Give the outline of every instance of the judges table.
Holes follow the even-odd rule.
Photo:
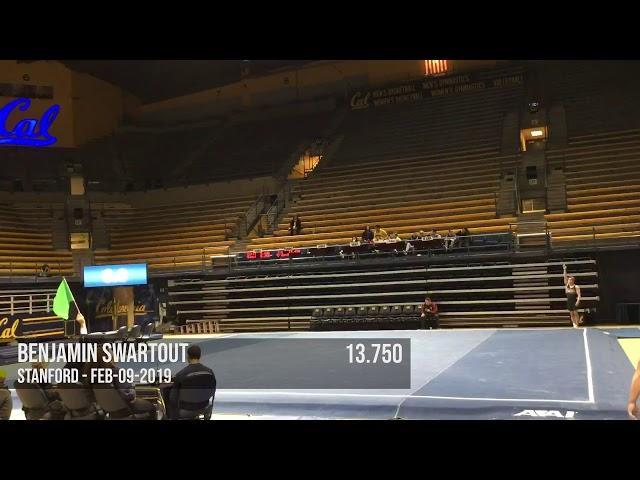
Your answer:
[[[368,242],[355,242],[350,244],[334,245],[318,245],[314,247],[302,248],[285,248],[270,250],[254,250],[235,254],[235,264],[264,263],[276,263],[309,260],[327,258],[343,258],[347,256],[358,256],[395,254],[415,254],[426,253],[443,254],[448,252],[457,251],[461,252],[500,248],[511,248],[514,236],[509,232],[501,233],[451,237],[426,237],[396,241]]]
[[[424,239],[393,241],[371,242],[333,246],[321,247],[312,248],[314,256],[323,256],[345,254],[371,254],[385,252],[403,252],[407,250],[407,245],[410,244],[415,251],[446,249],[446,238],[422,238]]]

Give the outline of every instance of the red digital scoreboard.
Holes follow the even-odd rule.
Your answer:
[[[258,260],[281,259],[285,259],[300,256],[306,254],[306,250],[297,248],[293,249],[281,249],[277,250],[255,251],[249,251],[245,252],[245,260]]]

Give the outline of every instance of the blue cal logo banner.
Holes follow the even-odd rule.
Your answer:
[[[41,119],[36,119],[26,118],[21,120],[12,128],[7,124],[8,118],[15,109],[22,111],[26,111],[31,105],[30,99],[26,98],[20,98],[10,102],[0,109],[0,145],[27,146],[48,146],[56,143],[57,138],[48,133],[49,128],[56,118],[60,110],[60,105],[53,105],[44,112]]]

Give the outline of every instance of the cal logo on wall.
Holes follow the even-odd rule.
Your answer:
[[[40,312],[42,313],[24,314],[18,314],[6,316],[0,316],[0,344],[12,342],[19,338],[24,339],[52,340],[65,337],[65,321],[52,312]]]
[[[50,132],[50,128],[56,119],[60,111],[60,106],[56,104],[50,105],[40,116],[28,115],[31,104],[31,100],[27,98],[17,98],[0,107],[0,146],[20,146],[43,147],[54,145],[57,141],[57,137],[53,136]],[[27,116],[19,115],[22,112],[26,112]],[[17,121],[16,116],[23,117]]]
[[[17,335],[18,329],[20,325],[20,320],[16,318],[6,316],[4,317],[0,317],[0,343],[4,343],[11,342],[15,340]]]

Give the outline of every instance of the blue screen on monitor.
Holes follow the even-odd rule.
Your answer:
[[[121,265],[91,266],[84,267],[84,287],[102,287],[115,286],[138,285],[147,284],[147,264],[123,264]]]

